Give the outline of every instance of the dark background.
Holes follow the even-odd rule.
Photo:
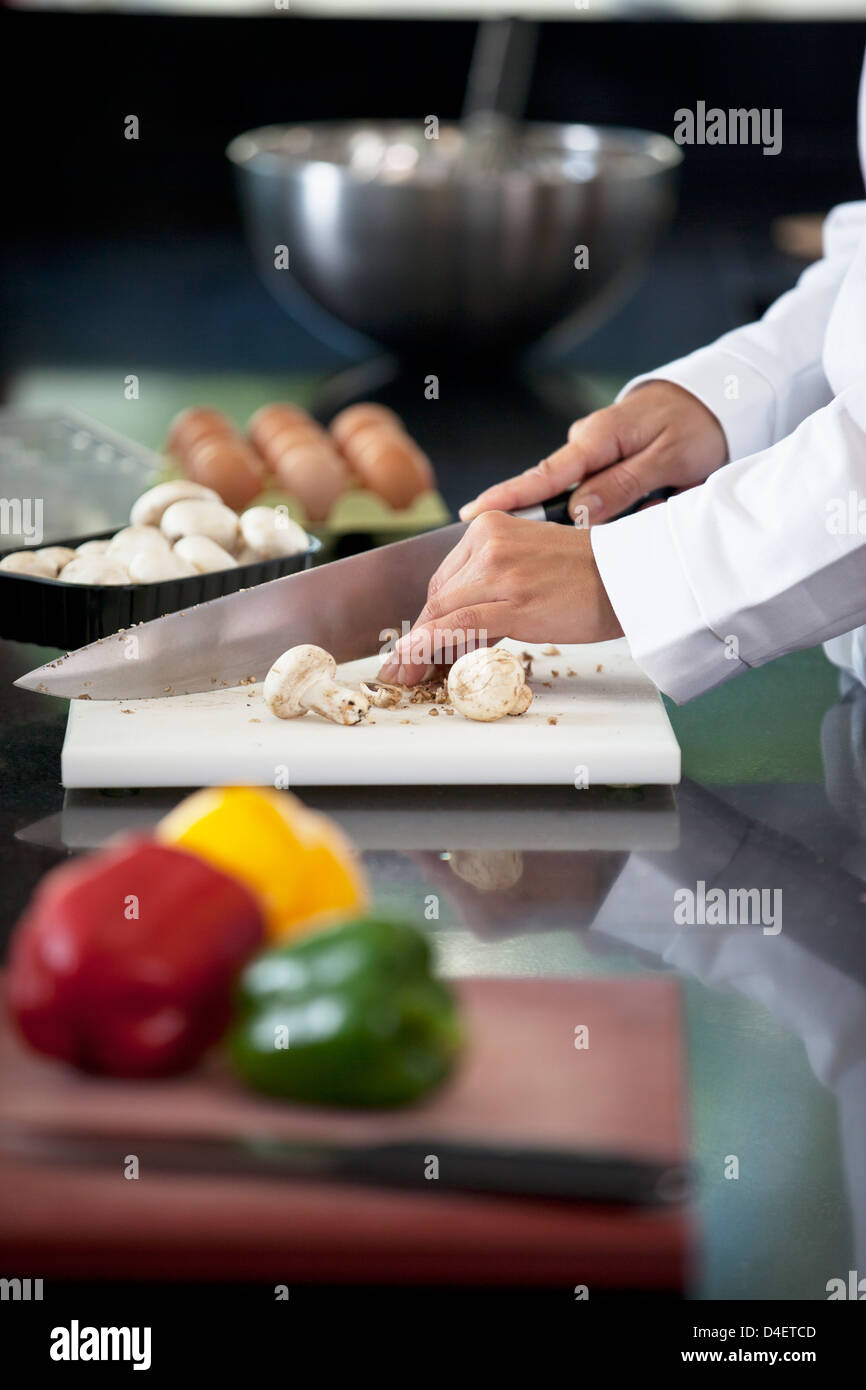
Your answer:
[[[6,212],[0,227],[4,249],[1,364],[6,373],[33,363],[105,364],[132,354],[138,363],[239,368],[330,366],[342,358],[278,310],[259,285],[246,258],[224,146],[239,130],[270,122],[364,116],[456,117],[460,110],[476,26],[466,21],[308,21],[284,14],[255,19],[33,14],[0,12],[6,61]],[[856,149],[856,100],[866,23],[602,23],[577,20],[543,27],[527,115],[532,119],[633,125],[672,134],[676,107],[696,104],[783,108],[783,150],[772,158],[753,146],[686,148],[677,225],[633,303],[573,355],[577,364],[627,372],[685,351],[761,310],[803,267],[771,249],[769,223],[782,212],[818,211],[863,194]],[[123,139],[123,118],[131,112],[140,117],[141,139]]]

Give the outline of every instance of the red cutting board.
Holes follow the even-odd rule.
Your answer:
[[[318,1182],[143,1172],[137,1181],[121,1176],[131,1134],[328,1136],[336,1140],[378,1140],[422,1135],[574,1146],[683,1162],[687,1155],[681,1021],[677,985],[662,979],[484,979],[457,983],[470,1043],[455,1080],[428,1102],[403,1113],[330,1112],[272,1102],[241,1091],[216,1056],[194,1073],[168,1082],[136,1083],[82,1077],[27,1052],[4,1024],[0,1039],[0,1124],[99,1133],[117,1138],[117,1170],[36,1164],[0,1157],[0,1242],[7,1270],[49,1277],[273,1280],[277,1282],[430,1282],[648,1288],[681,1288],[689,1240],[686,1210],[643,1211],[547,1201],[454,1194],[433,1189],[420,1194]],[[588,1027],[589,1048],[575,1049],[575,1028]]]

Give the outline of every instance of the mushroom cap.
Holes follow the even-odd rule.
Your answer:
[[[510,713],[516,704],[529,708],[520,692],[526,687],[523,666],[517,657],[504,648],[494,647],[477,649],[462,656],[452,667],[448,677],[448,692],[452,705],[467,718],[482,722],[492,722]]]
[[[90,554],[76,557],[65,566],[58,577],[61,582],[92,585],[125,585],[131,583],[129,574],[124,564],[117,558],[106,555]]]
[[[521,850],[458,850],[450,852],[449,867],[456,876],[483,892],[501,891],[513,887],[522,877],[524,866],[523,856]]]
[[[205,536],[231,553],[235,548],[238,530],[238,520],[236,514],[223,503],[200,499],[190,499],[176,502],[169,506],[161,518],[160,527],[164,535],[173,542],[187,536]]]
[[[158,484],[141,495],[133,504],[130,514],[130,523],[136,525],[158,526],[166,509],[176,501],[197,499],[221,502],[220,496],[212,489],[189,479],[179,479]]]
[[[59,572],[65,565],[75,558],[76,551],[68,546],[59,545],[40,548],[36,553],[49,563],[55,565],[55,573]]]
[[[238,550],[235,557],[238,566],[244,566],[261,563],[263,557],[247,544],[243,544]]]
[[[131,582],[138,584],[148,584],[189,577],[198,573],[190,563],[168,547],[163,551],[153,547],[146,547],[130,557],[128,569]]]
[[[264,681],[263,694],[266,704],[279,718],[293,718],[305,713],[307,706],[303,701],[304,695],[311,685],[324,681],[332,681],[336,671],[336,662],[333,656],[320,647],[308,643],[291,648],[283,653],[271,667]]]
[[[117,560],[124,565],[128,565],[133,556],[145,550],[155,550],[161,553],[169,549],[169,544],[162,532],[156,527],[141,524],[129,526],[118,531],[111,539],[105,553],[107,557]]]
[[[25,550],[8,554],[0,562],[0,571],[43,578],[57,578],[57,566],[36,551]]]
[[[245,510],[239,518],[240,531],[244,542],[259,558],[273,558],[295,554],[308,549],[310,543],[307,534],[300,525],[289,517],[286,511],[279,511],[273,507],[258,505]]]
[[[74,552],[77,557],[104,555],[108,550],[110,543],[110,539],[95,539],[81,543]]]
[[[237,567],[237,561],[227,550],[206,536],[186,536],[177,541],[173,550],[174,555],[191,567],[191,571],[202,574],[221,571]]]

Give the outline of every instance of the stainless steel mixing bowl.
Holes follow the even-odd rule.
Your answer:
[[[426,138],[423,122],[329,123],[256,129],[235,138],[226,151],[236,170],[247,231],[259,267],[276,298],[287,299],[288,275],[335,318],[405,355],[429,355],[433,345],[452,354],[501,356],[529,343],[571,315],[579,332],[610,314],[673,212],[680,149],[664,136],[635,130],[581,125],[520,124],[504,167],[478,171],[468,157],[461,127],[440,125],[437,138]],[[289,268],[278,268],[279,247],[288,248]],[[583,245],[589,265],[577,267]]]

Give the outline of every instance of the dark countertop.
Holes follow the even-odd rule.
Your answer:
[[[866,790],[861,771],[866,691],[839,696],[837,676],[820,652],[784,659],[671,713],[684,753],[684,780],[680,788],[578,791],[522,788],[463,790],[319,789],[304,798],[342,821],[360,842],[377,901],[400,906],[422,920],[430,892],[439,899],[439,920],[429,924],[447,974],[585,975],[663,970],[678,975],[684,992],[694,1144],[698,1167],[703,1241],[691,1292],[700,1298],[824,1298],[827,1280],[866,1263]],[[45,658],[39,648],[0,643],[0,910],[5,935],[42,874],[68,852],[93,845],[126,826],[150,824],[179,793],[66,793],[59,784],[65,703],[11,689],[10,681]],[[782,927],[676,925],[674,893],[701,881],[720,888],[762,888]],[[523,866],[513,888],[483,891],[466,880],[466,850],[484,855],[485,868]],[[477,843],[466,843],[466,812],[476,811]],[[724,1178],[730,1154],[740,1159],[740,1179]]]

